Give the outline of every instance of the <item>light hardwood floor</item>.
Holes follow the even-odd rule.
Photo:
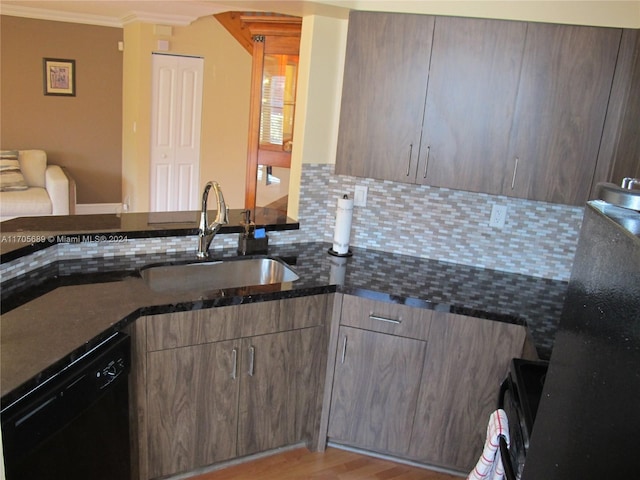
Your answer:
[[[192,477],[188,480],[220,480],[239,479],[274,480],[362,480],[366,479],[421,480],[460,480],[461,477],[454,476],[363,455],[335,448],[327,448],[324,453],[316,452],[311,452],[305,448],[299,448],[224,469]]]

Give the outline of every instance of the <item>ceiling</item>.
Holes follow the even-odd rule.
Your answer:
[[[0,14],[47,20],[54,20],[117,27],[121,27],[135,21],[178,26],[185,26],[202,17],[226,11],[257,11],[274,12],[298,16],[317,15],[347,19],[349,9],[405,12],[485,18],[491,18],[630,28],[640,28],[640,0],[0,0]]]
[[[85,23],[106,26],[121,27],[134,21],[179,26],[186,26],[198,18],[226,11],[270,11],[300,16],[309,13],[320,13],[335,16],[346,16],[347,9],[307,0],[165,0],[41,0],[0,0],[0,14],[40,19]]]

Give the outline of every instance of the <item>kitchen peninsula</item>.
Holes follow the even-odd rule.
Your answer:
[[[335,334],[320,350],[333,366],[339,331],[361,320],[340,318],[341,297],[359,298],[373,309],[384,305],[401,310],[410,317],[421,314],[428,326],[409,332],[385,330],[363,324],[359,326],[384,340],[422,342],[426,339],[431,347],[421,361],[434,362],[429,353],[446,355],[459,349],[490,359],[496,346],[463,347],[465,337],[455,337],[472,326],[491,329],[486,338],[514,338],[514,350],[505,349],[504,357],[521,355],[526,324],[541,355],[551,350],[553,318],[559,314],[566,285],[561,282],[352,247],[353,257],[341,258],[327,254],[330,245],[321,242],[286,243],[286,231],[298,228],[297,222],[272,216],[257,216],[256,222],[272,232],[268,255],[285,260],[301,278],[294,282],[202,292],[153,292],[140,276],[139,268],[151,264],[194,261],[196,243],[195,212],[191,223],[180,223],[170,214],[128,214],[79,219],[76,229],[72,218],[61,219],[61,228],[50,224],[34,230],[35,219],[18,219],[3,224],[2,236],[46,236],[46,242],[17,244],[6,242],[2,244],[3,289],[2,294],[2,394],[4,402],[19,395],[114,331],[129,329],[142,324],[137,320],[208,310],[265,305],[307,297],[329,296],[326,317],[318,320]],[[483,410],[475,425],[463,427],[474,431],[466,452],[444,459],[445,453],[434,451],[429,458],[420,457],[420,452],[370,446],[366,438],[347,439],[332,430],[325,415],[315,438],[329,438],[462,471],[474,462],[484,436],[485,410],[494,409],[493,383],[485,387],[486,398],[472,401]],[[213,239],[212,260],[237,257],[237,251],[226,241],[238,239],[240,212],[231,212],[231,222]],[[67,238],[92,239],[87,243],[57,243]],[[326,380],[324,408],[328,410],[327,389],[332,381]],[[462,375],[468,366],[460,364],[453,369]],[[465,361],[474,366],[478,359],[465,357]],[[458,321],[460,330],[447,330]],[[506,337],[500,325],[512,332]],[[38,264],[38,257],[51,257]],[[497,380],[504,374],[500,366]],[[161,251],[152,251],[151,243]],[[451,377],[443,371],[443,380]]]

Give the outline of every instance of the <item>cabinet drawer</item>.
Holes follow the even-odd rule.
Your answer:
[[[160,350],[220,341],[237,338],[240,334],[240,327],[237,318],[237,307],[223,307],[183,312],[178,312],[154,315],[146,317],[147,326],[146,331],[147,351]]]
[[[324,324],[326,316],[327,301],[328,295],[323,295],[308,296],[282,300],[247,304],[238,306],[239,318],[242,337],[260,335],[316,326]]]
[[[382,302],[354,296],[344,295],[342,307],[341,324],[348,326],[417,339],[427,340],[433,311],[429,310],[391,303]]]

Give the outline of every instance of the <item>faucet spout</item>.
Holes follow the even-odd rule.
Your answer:
[[[202,203],[198,233],[199,238],[197,256],[199,258],[207,258],[209,248],[214,237],[221,227],[228,223],[228,212],[222,191],[218,183],[209,181],[205,186],[202,196]],[[216,197],[217,209],[216,217],[210,225],[208,221],[207,206],[209,191],[213,188]]]

